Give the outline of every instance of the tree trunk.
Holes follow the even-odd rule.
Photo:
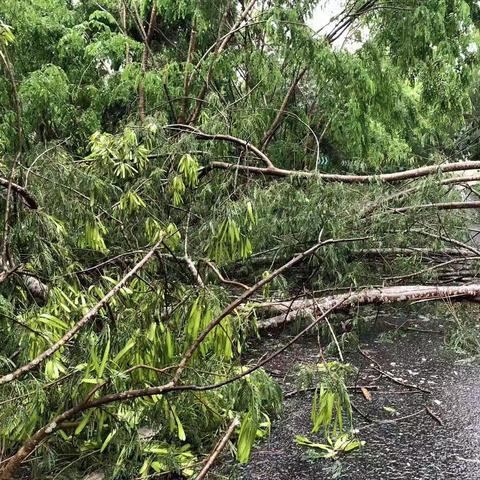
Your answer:
[[[303,315],[310,314],[316,315],[333,308],[338,311],[355,306],[371,304],[383,304],[410,301],[452,300],[475,299],[480,296],[480,284],[454,286],[429,286],[419,285],[376,288],[368,289],[318,298],[297,300],[292,302],[278,302],[271,305],[272,311],[281,313],[258,323],[258,329],[265,329],[277,327],[291,322]]]

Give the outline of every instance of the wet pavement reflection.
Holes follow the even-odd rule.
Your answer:
[[[347,360],[360,368],[363,383],[376,383],[379,388],[371,390],[372,400],[368,402],[360,393],[353,396],[355,404],[361,412],[376,421],[370,424],[356,413],[356,424],[361,439],[366,441],[365,447],[340,459],[336,464],[328,460],[310,460],[305,449],[294,443],[294,437],[299,434],[315,438],[310,432],[311,393],[298,394],[286,399],[284,414],[274,421],[271,438],[256,446],[249,465],[233,467],[228,477],[246,480],[339,479],[343,480],[398,479],[432,480],[437,479],[480,480],[480,361],[475,358],[463,360],[445,347],[443,335],[432,333],[409,332],[388,343],[381,341],[377,331],[361,339],[362,347],[385,370],[400,381],[418,385],[432,392],[431,395],[400,386],[383,377],[377,380],[379,374],[371,366],[371,362],[356,351]],[[293,363],[317,363],[319,350],[316,338],[311,337],[294,346],[276,364],[269,367],[270,372],[279,378],[286,392],[295,390],[293,376],[289,374]],[[440,318],[421,316],[414,321],[421,329],[438,329],[442,322]],[[388,322],[399,325],[409,318],[406,313],[389,314],[385,312],[380,315],[388,318]],[[272,349],[284,336],[267,340]]]

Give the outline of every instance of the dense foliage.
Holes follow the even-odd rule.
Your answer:
[[[342,15],[319,33],[306,23],[318,1],[308,0],[179,0],[3,0],[0,4],[0,162],[1,227],[0,290],[0,370],[4,375],[31,361],[64,335],[160,240],[156,253],[75,337],[22,377],[0,386],[2,455],[9,457],[37,430],[70,407],[107,394],[165,384],[191,343],[233,298],[274,269],[273,265],[322,239],[361,238],[354,242],[329,244],[293,276],[285,274],[256,293],[256,301],[299,294],[301,287],[320,290],[399,281],[395,276],[414,275],[423,265],[420,252],[394,258],[382,265],[367,263],[361,251],[392,248],[440,250],[468,239],[464,214],[430,208],[394,210],[386,199],[401,190],[376,181],[356,185],[326,182],[316,175],[298,176],[294,172],[375,174],[476,157],[479,2],[464,0],[347,1]],[[99,469],[116,479],[170,472],[192,476],[222,430],[237,415],[242,421],[236,433],[237,459],[246,462],[254,439],[267,433],[273,415],[282,409],[279,386],[261,369],[219,388],[152,395],[89,409],[64,424],[24,462],[29,478],[70,478]],[[205,339],[182,375],[181,384],[203,386],[219,383],[241,373],[250,339],[255,335],[256,319],[253,303],[230,313]],[[395,208],[459,200],[460,192],[433,174],[394,202]],[[356,48],[341,48],[336,38],[347,28],[357,41]],[[290,173],[283,177],[258,173],[269,161]],[[27,190],[39,206],[33,210],[9,183],[13,182]],[[417,275],[422,281],[438,281],[435,269]]]

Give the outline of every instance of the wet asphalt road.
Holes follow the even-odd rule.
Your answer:
[[[360,394],[354,394],[354,401],[359,410],[375,421],[369,423],[356,413],[356,427],[360,430],[359,437],[367,443],[362,449],[343,457],[335,465],[329,460],[309,460],[304,447],[297,446],[294,441],[295,434],[307,435],[312,440],[316,438],[310,431],[311,394],[303,393],[286,399],[285,410],[281,417],[275,420],[270,438],[257,445],[247,466],[232,466],[226,478],[246,480],[291,480],[295,479],[316,480],[336,478],[343,480],[398,479],[432,480],[437,479],[480,480],[480,363],[476,358],[462,361],[445,347],[443,335],[410,332],[390,343],[381,342],[377,334],[362,338],[362,348],[394,377],[430,390],[433,394],[415,393],[384,378],[376,379],[379,373],[370,367],[371,362],[356,352],[350,355],[349,361],[360,368],[361,378],[357,384],[378,384],[378,390],[371,390],[373,401],[368,401]],[[269,370],[281,381],[285,392],[295,390],[290,368],[296,363],[317,363],[319,350],[316,339],[312,337],[293,347]],[[420,316],[414,320],[421,329],[438,329],[442,320]],[[409,318],[407,313],[385,314],[390,322],[399,324]],[[426,404],[444,425],[426,412]],[[277,343],[281,337],[269,340],[272,349]],[[383,407],[394,407],[396,414],[388,413]],[[336,477],[333,472],[334,466],[337,470]]]

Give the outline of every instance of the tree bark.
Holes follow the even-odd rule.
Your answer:
[[[362,212],[362,216],[367,216],[376,210],[395,200],[401,200],[421,190],[423,187],[421,184],[416,186],[402,190],[386,197],[365,207]],[[480,176],[476,175],[466,176],[461,174],[460,176],[448,178],[442,180],[437,183],[440,186],[455,184],[467,185],[471,182],[480,182]]]
[[[156,16],[157,12],[156,8],[156,4],[154,3],[151,11],[148,29],[144,37],[144,48],[142,56],[141,67],[140,79],[139,84],[139,99],[138,99],[139,117],[142,123],[145,119],[145,91],[144,80],[146,72],[150,49],[151,42],[153,37],[154,31],[156,24]]]
[[[251,173],[262,174],[268,176],[284,177],[317,178],[329,182],[337,182],[355,184],[366,184],[372,182],[393,183],[405,180],[417,179],[431,175],[457,171],[463,171],[480,169],[480,161],[469,161],[431,165],[403,171],[384,174],[361,175],[349,174],[332,174],[322,173],[315,171],[304,171],[290,170],[273,167],[259,167],[247,165],[240,165],[224,162],[214,161],[205,167],[207,169],[237,170]]]
[[[370,304],[384,304],[401,302],[443,300],[447,299],[450,301],[454,300],[473,299],[480,297],[480,284],[452,286],[432,286],[416,285],[375,288],[312,299],[304,299],[291,302],[277,302],[271,306],[276,310],[285,312],[262,321],[258,325],[259,329],[265,329],[277,327],[294,321],[303,315],[310,314],[317,315],[338,305],[337,310],[343,310],[347,308]]]
[[[265,164],[267,168],[275,168],[270,159],[259,149],[248,141],[230,135],[222,134],[209,134],[199,130],[189,125],[181,124],[172,124],[165,127],[166,128],[192,134],[197,138],[201,140],[205,140],[224,141],[238,145],[255,154]]]
[[[230,424],[227,430],[217,444],[214,449],[209,456],[204,466],[196,478],[196,480],[203,480],[212,466],[218,456],[225,447],[229,439],[235,430],[235,429],[240,423],[239,418],[235,418]]]
[[[444,210],[467,209],[476,209],[480,208],[480,201],[472,201],[468,202],[446,202],[440,203],[420,204],[394,208],[390,208],[389,211],[395,213],[404,213],[412,210],[431,209]]]
[[[11,181],[10,187],[12,192],[21,197],[24,202],[25,202],[26,206],[33,210],[40,208],[34,196],[30,192],[20,185],[19,185]],[[9,184],[9,180],[3,177],[0,177],[0,187],[8,188]]]

